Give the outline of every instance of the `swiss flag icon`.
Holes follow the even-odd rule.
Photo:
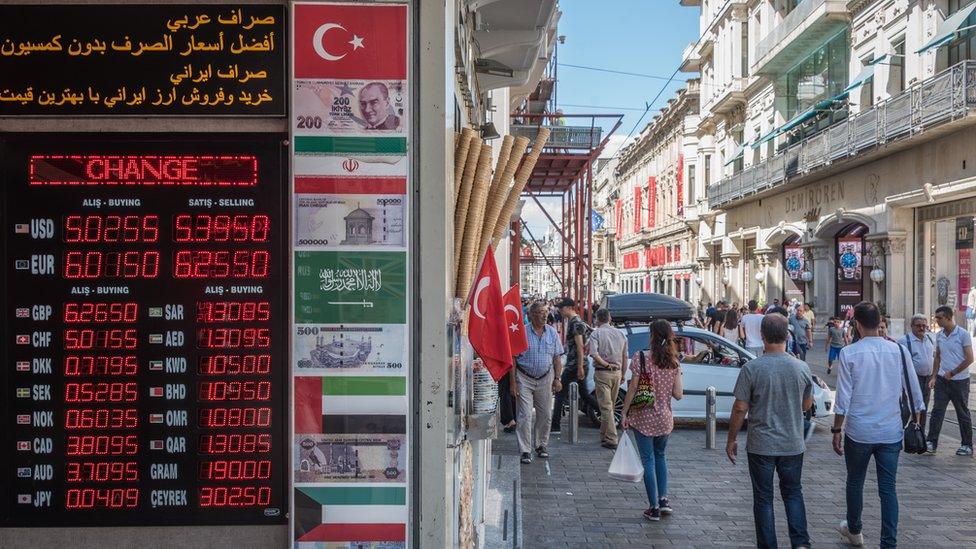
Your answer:
[[[406,78],[407,62],[407,5],[377,5],[361,4],[325,5],[296,3],[293,10],[294,28],[294,78],[384,80],[402,80]]]

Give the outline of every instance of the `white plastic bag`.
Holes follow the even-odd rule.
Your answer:
[[[608,471],[610,477],[617,480],[625,481],[634,483],[639,482],[643,479],[643,467],[638,450],[629,433],[625,431],[622,435],[619,445],[615,452]]]

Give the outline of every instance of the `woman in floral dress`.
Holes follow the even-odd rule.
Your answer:
[[[679,357],[675,336],[670,323],[664,320],[656,320],[650,326],[649,351],[638,351],[630,360],[631,377],[622,410],[622,429],[633,429],[636,443],[644,468],[644,483],[650,507],[642,514],[650,521],[659,521],[662,514],[671,514],[673,510],[669,502],[667,488],[668,472],[665,452],[668,438],[674,426],[671,405],[671,398],[680,400],[683,395]]]

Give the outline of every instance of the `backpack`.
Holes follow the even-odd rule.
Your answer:
[[[638,378],[638,382],[634,397],[631,402],[630,409],[647,409],[652,410],[656,400],[656,395],[649,375],[646,371],[645,354],[644,350],[639,353],[639,358],[641,370]]]

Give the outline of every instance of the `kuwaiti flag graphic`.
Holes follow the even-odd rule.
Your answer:
[[[295,403],[295,434],[405,434],[407,409],[406,378],[402,376],[334,376],[330,377],[296,377],[294,381]]]
[[[330,4],[326,5],[296,3],[293,10],[294,26],[294,78],[381,80],[406,79],[407,34],[407,5]]]
[[[402,487],[362,487],[339,486],[317,487],[296,487],[294,504],[295,522],[295,538],[298,543],[311,542],[339,543],[346,542],[405,542],[408,511],[406,504],[406,489]]]

